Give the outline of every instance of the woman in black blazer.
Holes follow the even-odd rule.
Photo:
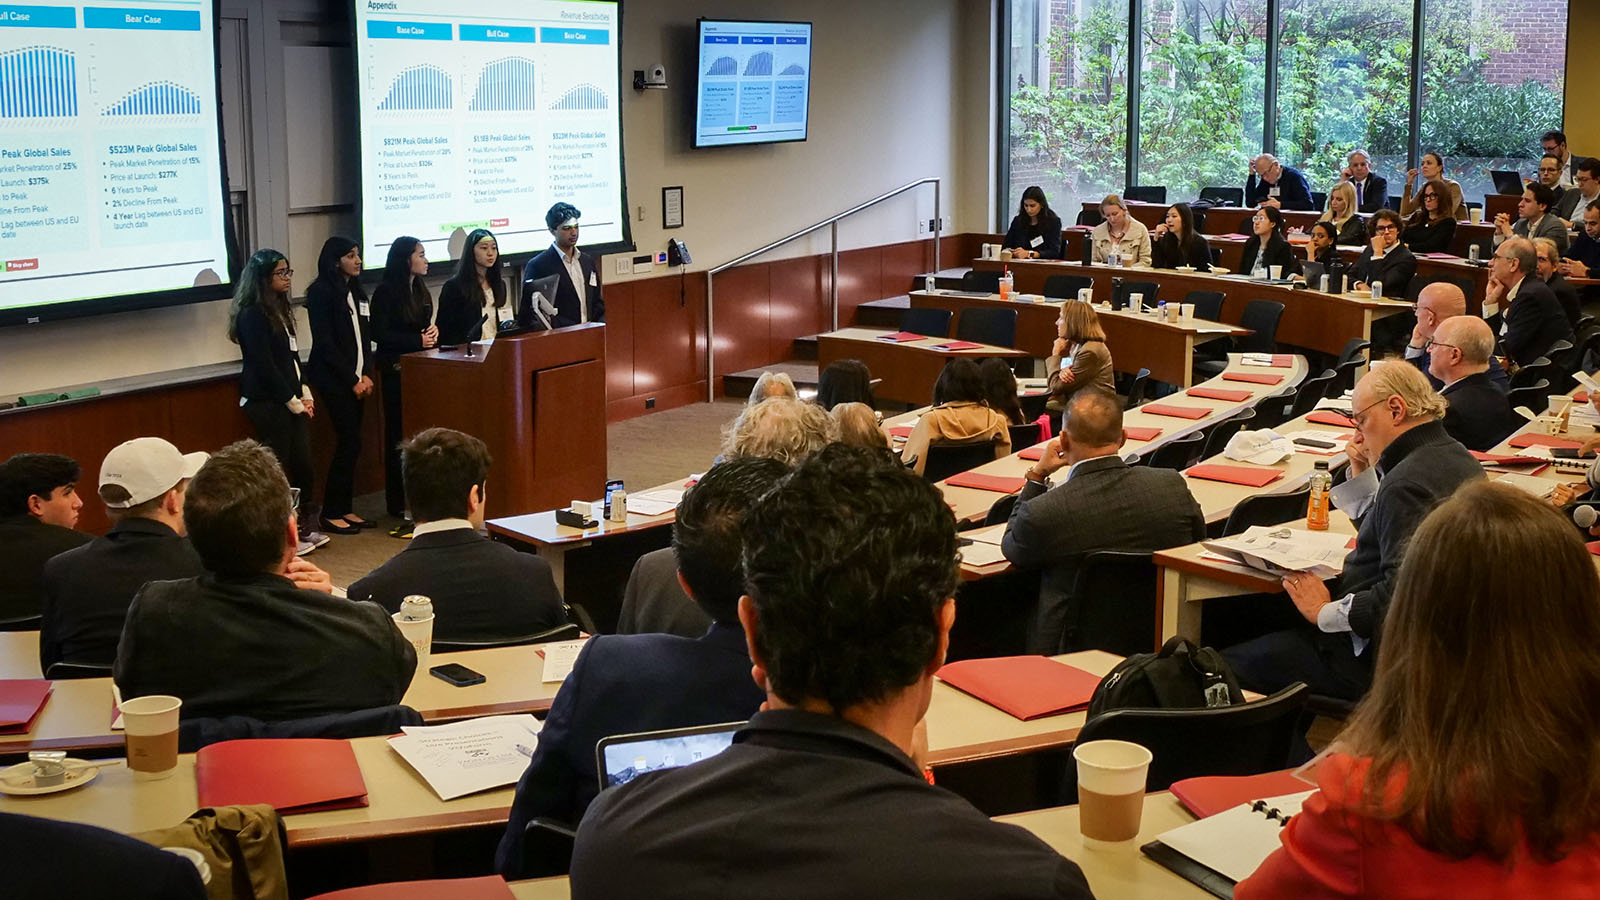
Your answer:
[[[1201,272],[1209,272],[1212,259],[1209,243],[1195,230],[1192,211],[1187,203],[1178,203],[1168,208],[1163,224],[1158,225],[1152,234],[1153,243],[1152,250],[1153,267],[1175,269],[1181,266],[1190,266]]]
[[[1282,275],[1286,277],[1300,271],[1298,262],[1283,234],[1283,218],[1280,211],[1273,207],[1261,207],[1256,211],[1252,220],[1253,235],[1244,244],[1240,273],[1248,275],[1258,269],[1267,270],[1271,265],[1283,266]]]
[[[358,243],[348,238],[333,235],[324,244],[319,255],[317,276],[306,293],[309,322],[313,343],[306,374],[334,428],[335,444],[324,491],[320,528],[328,532],[348,535],[375,524],[353,514],[354,478],[360,452],[364,405],[373,392],[374,348],[370,333],[370,305],[359,280],[363,264]]]
[[[1018,213],[1011,222],[1003,242],[1003,248],[1012,250],[1013,254],[1025,258],[1059,259],[1063,257],[1063,230],[1061,220],[1050,208],[1042,188],[1031,185],[1023,191]]]
[[[293,271],[284,255],[273,249],[261,249],[251,256],[242,270],[230,310],[228,337],[241,348],[242,366],[239,383],[243,410],[255,429],[258,439],[275,453],[291,486],[300,489],[299,528],[302,554],[327,541],[325,536],[313,531],[312,524],[318,520],[313,498],[314,476],[308,424],[316,409],[313,398],[302,377],[294,317],[288,300]]]
[[[1457,223],[1452,210],[1447,209],[1451,195],[1443,181],[1432,179],[1425,182],[1418,192],[1418,209],[1405,221],[1403,241],[1414,253],[1449,252],[1452,245]]]
[[[500,322],[514,318],[514,310],[508,306],[506,285],[499,273],[497,240],[488,229],[476,229],[467,236],[456,273],[442,285],[438,301],[439,305],[438,323],[442,342],[446,344],[462,344],[496,335]]]
[[[371,327],[376,341],[384,414],[386,504],[390,516],[403,519],[406,511],[399,446],[404,436],[401,418],[402,402],[399,356],[434,347],[439,343],[439,330],[435,324],[433,299],[422,278],[429,271],[425,250],[419,238],[404,235],[394,241],[388,252],[383,277],[373,295]],[[408,521],[390,532],[396,537],[410,537]]]

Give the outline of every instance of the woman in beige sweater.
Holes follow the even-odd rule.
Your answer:
[[[1011,453],[1009,424],[1005,416],[991,408],[984,402],[980,369],[970,358],[957,357],[945,365],[934,388],[933,406],[917,420],[902,452],[902,461],[919,474],[924,473],[928,448],[934,444],[963,443],[990,439],[994,444],[994,459],[1003,458]]]
[[[1077,301],[1064,302],[1057,322],[1058,335],[1047,363],[1048,383],[1051,393],[1047,408],[1058,411],[1064,410],[1073,394],[1082,389],[1100,390],[1115,396],[1111,353],[1105,342],[1105,334],[1092,305]]]

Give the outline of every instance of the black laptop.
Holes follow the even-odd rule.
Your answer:
[[[1521,195],[1524,189],[1524,183],[1519,171],[1491,170],[1489,172],[1497,193],[1507,195]]]

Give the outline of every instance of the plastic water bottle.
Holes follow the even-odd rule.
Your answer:
[[[425,621],[434,615],[433,603],[430,597],[424,595],[415,594],[404,596],[399,611],[403,621]]]
[[[1168,315],[1169,311],[1167,301],[1158,301],[1156,316],[1157,320],[1163,322],[1168,321]]]
[[[1320,459],[1315,462],[1314,470],[1310,478],[1310,494],[1306,524],[1308,529],[1316,531],[1326,531],[1329,526],[1329,511],[1331,479],[1328,460]]]
[[[925,276],[925,283],[924,288],[925,292],[931,294],[936,292],[935,283],[935,276],[931,274]]]

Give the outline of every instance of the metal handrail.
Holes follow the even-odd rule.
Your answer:
[[[844,211],[715,267],[706,270],[706,341],[708,402],[715,400],[714,283],[715,275],[824,228],[829,228],[831,236],[830,265],[830,317],[832,330],[838,330],[838,223],[844,219],[896,196],[926,184],[933,184],[933,220],[934,272],[940,270],[941,198],[941,179],[937,177],[925,177],[898,187]]]

